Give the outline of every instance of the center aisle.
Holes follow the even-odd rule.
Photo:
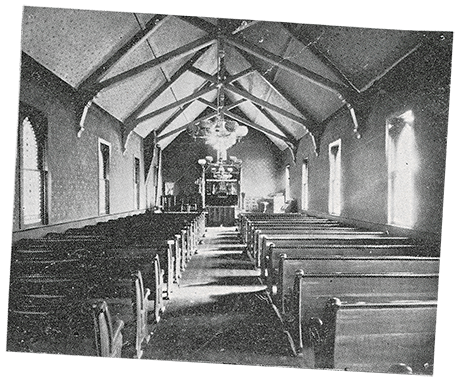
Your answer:
[[[155,327],[149,344],[145,350],[143,359],[171,360],[227,364],[281,366],[312,368],[312,363],[309,357],[291,357],[288,342],[283,333],[278,319],[267,298],[265,290],[247,255],[243,252],[244,246],[240,242],[235,227],[207,228],[206,236],[184,272],[179,287],[175,288],[161,320]]]

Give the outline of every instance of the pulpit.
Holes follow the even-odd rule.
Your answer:
[[[240,187],[241,161],[235,160],[220,160],[215,163],[207,163],[207,166],[203,165],[204,192],[204,199],[207,212],[207,226],[230,226],[235,224],[236,212],[240,202]]]

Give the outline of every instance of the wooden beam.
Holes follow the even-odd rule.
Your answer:
[[[227,36],[225,41],[229,44],[237,48],[247,52],[254,56],[259,58],[273,65],[278,66],[306,80],[319,86],[336,94],[339,98],[344,99],[350,95],[350,88],[347,87],[330,80],[320,75],[305,68],[257,46],[249,43],[239,38],[232,36]]]
[[[216,89],[217,89],[217,85],[213,84],[208,88],[202,89],[193,93],[189,96],[183,98],[163,107],[156,110],[134,120],[133,123],[136,125],[146,120],[150,119],[167,111],[174,108],[178,107],[195,100],[208,93]]]
[[[315,118],[298,106],[298,102],[291,97],[288,93],[284,91],[274,84],[266,74],[258,70],[256,71],[261,77],[271,88],[274,91],[292,105],[292,107],[296,110],[308,121],[310,121],[311,126],[317,126],[318,123]],[[245,52],[241,52],[244,58],[254,67],[256,67],[255,60],[249,54]],[[309,130],[313,130],[309,127],[308,128]]]
[[[158,136],[157,140],[160,141],[168,137],[178,133],[184,130],[190,125],[198,123],[202,121],[207,120],[216,116],[217,116],[217,112],[213,112],[209,114],[198,119],[196,119],[192,122],[186,124],[169,132],[165,133],[164,135]]]
[[[267,135],[270,135],[279,139],[282,140],[287,143],[291,143],[289,139],[285,136],[272,131],[258,124],[248,120],[233,113],[229,111],[225,111],[224,114],[233,119],[243,124],[253,128]]]
[[[243,89],[240,89],[232,85],[225,85],[225,89],[246,98],[256,104],[263,107],[274,111],[300,124],[304,126],[308,129],[309,121],[302,117],[293,114],[282,108],[272,104],[259,98],[254,96],[250,93]]]
[[[243,98],[229,105],[222,107],[222,111],[227,111],[232,109],[247,101],[247,100]],[[202,103],[211,108],[214,110],[216,110],[218,109],[217,105],[202,98],[199,98],[198,101],[202,102]]]
[[[200,97],[196,100],[211,108],[214,110],[216,110],[218,109],[216,104],[212,102],[208,101],[205,99]]]
[[[214,38],[207,37],[203,37],[172,51],[154,59],[148,61],[140,65],[101,82],[97,86],[99,91],[105,88],[112,86],[117,83],[139,74],[147,70],[195,52],[212,44],[216,41]]]
[[[261,21],[249,20],[250,21],[242,20],[241,20],[241,25],[237,28],[231,32],[234,35],[239,33],[246,29],[251,27],[255,25]]]
[[[298,141],[297,140],[292,133],[287,130],[278,120],[265,109],[257,105],[254,106],[273,124],[284,134],[289,138],[292,143],[296,143]]]
[[[78,89],[86,88],[90,88],[100,80],[104,74],[106,74],[120,59],[131,51],[140,44],[150,37],[153,32],[161,25],[164,20],[172,16],[162,15],[155,15],[146,24],[144,29],[140,30],[116,52],[106,60],[85,79],[79,84]]]
[[[162,123],[158,129],[156,129],[157,135],[159,135],[181,114],[192,105],[193,101],[192,101],[188,103],[184,105],[183,105],[177,110],[168,118]],[[211,85],[207,82],[200,87],[200,89],[204,89],[209,87]]]
[[[132,121],[136,118],[153,102],[165,91],[169,88],[186,72],[190,69],[193,65],[204,53],[207,48],[203,48],[194,54],[194,56],[189,60],[171,76],[170,80],[165,82],[148,96],[125,120],[124,123],[129,126]]]
[[[202,70],[192,66],[189,70],[190,72],[203,78],[210,82],[217,83],[218,83],[218,80],[216,75],[212,75],[203,71]]]
[[[320,51],[310,37],[303,30],[302,33],[297,32],[299,27],[295,28],[295,24],[285,23],[280,23],[291,35],[304,45],[324,64],[343,82],[356,91],[358,90],[345,75],[324,53]]]
[[[256,72],[256,69],[252,67],[249,68],[244,70],[234,75],[229,76],[225,79],[225,83],[227,83],[229,84],[246,76],[252,73]]]
[[[189,102],[191,103],[186,104],[181,107],[176,111],[160,125],[158,129],[155,130],[157,134],[158,135],[162,133],[175,119],[179,117],[179,115],[183,113],[186,109],[190,107],[193,102]]]
[[[200,29],[212,35],[217,33],[217,26],[199,17],[187,16],[175,16]]]

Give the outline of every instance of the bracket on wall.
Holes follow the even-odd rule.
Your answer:
[[[313,142],[315,152],[316,156],[319,156],[320,152],[321,139],[322,135],[322,134],[317,133],[315,134],[311,134],[311,135]]]
[[[299,145],[298,142],[294,142],[291,141],[287,142],[286,142],[288,149],[291,154],[292,158],[292,161],[295,165],[296,161],[296,158]]]
[[[121,127],[121,131],[122,149],[122,153],[125,154],[126,153],[129,139],[134,130],[132,126],[128,124],[122,124]]]
[[[82,134],[85,129],[85,124],[89,110],[92,105],[94,100],[98,93],[98,89],[88,90],[80,89],[76,91],[75,96],[74,110],[78,120],[78,123],[76,127],[77,137],[80,138]]]

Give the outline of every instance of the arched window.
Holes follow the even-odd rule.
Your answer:
[[[46,120],[41,114],[31,108],[26,107],[22,107],[20,114],[18,142],[19,185],[20,227],[25,228],[36,225],[47,224],[48,220],[47,209],[47,172],[45,159],[46,149]]]

